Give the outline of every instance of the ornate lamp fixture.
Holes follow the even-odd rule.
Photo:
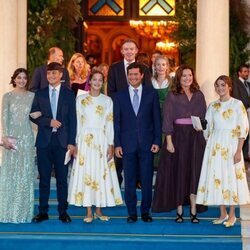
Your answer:
[[[130,20],[130,26],[136,30],[136,32],[142,36],[159,41],[160,40],[164,40],[168,38],[170,33],[171,33],[178,28],[177,27],[178,23],[174,21],[162,21],[164,20],[158,21],[144,21],[138,20],[140,21]]]

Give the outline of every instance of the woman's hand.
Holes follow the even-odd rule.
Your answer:
[[[236,151],[235,155],[234,156],[234,164],[236,164],[240,162],[241,160],[241,151]]]
[[[172,142],[172,136],[171,135],[167,135],[166,137],[166,141],[167,147],[166,148],[168,152],[173,153],[175,152],[175,150],[174,146]]]
[[[168,152],[173,153],[175,152],[175,149],[173,143],[171,142],[172,143],[167,143],[167,147],[166,148]]]
[[[107,160],[108,162],[113,158],[114,154],[114,149],[113,145],[109,145],[107,151]]]

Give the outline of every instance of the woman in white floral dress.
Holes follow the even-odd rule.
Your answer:
[[[219,96],[219,100],[213,102],[209,105],[206,116],[208,122],[208,126],[204,133],[207,142],[199,183],[196,203],[206,205],[220,205],[220,217],[212,222],[215,224],[223,224],[227,227],[233,227],[236,221],[235,210],[235,205],[241,205],[250,203],[250,199],[244,164],[244,159],[242,153],[242,149],[243,143],[248,134],[249,126],[246,111],[241,101],[235,99],[230,96],[230,91],[232,87],[232,83],[229,77],[222,75],[215,82],[215,90]],[[226,206],[230,207],[228,215]]]
[[[97,71],[90,74],[90,84],[91,88],[89,93],[78,96],[76,101],[77,117],[77,150],[72,169],[69,186],[68,199],[69,203],[78,206],[87,207],[87,214],[83,222],[91,223],[94,217],[104,221],[108,221],[109,217],[102,215],[101,207],[114,206],[122,203],[122,199],[117,177],[116,170],[113,158],[113,104],[111,98],[100,93],[103,83],[104,78],[101,72]],[[92,206],[97,207],[93,218]]]

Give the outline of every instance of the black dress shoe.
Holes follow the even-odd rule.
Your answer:
[[[40,213],[36,215],[32,220],[32,222],[38,223],[49,219],[49,218],[47,213]]]
[[[70,217],[67,213],[64,213],[59,216],[59,220],[60,220],[64,223],[70,223],[71,222],[71,218]]]
[[[137,220],[137,215],[131,215],[127,217],[127,223],[135,223]]]
[[[153,220],[151,216],[147,213],[141,215],[141,219],[145,222],[152,222]]]

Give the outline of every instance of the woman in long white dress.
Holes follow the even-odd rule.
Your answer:
[[[122,199],[117,177],[113,156],[114,152],[113,147],[113,139],[114,135],[113,128],[113,104],[111,98],[100,93],[104,79],[102,72],[97,71],[90,74],[90,84],[91,88],[89,93],[77,97],[76,105],[77,113],[77,150],[76,157],[73,164],[69,186],[68,199],[69,203],[78,206],[87,207],[87,214],[83,221],[90,224],[95,217],[103,221],[109,220],[109,217],[102,215],[101,207],[114,206],[122,204]],[[97,207],[93,218],[92,206]]]
[[[215,224],[223,224],[227,227],[233,227],[236,221],[235,210],[235,205],[241,205],[250,203],[250,199],[244,164],[244,159],[242,153],[242,147],[249,130],[249,125],[246,111],[241,101],[230,97],[230,90],[232,87],[232,83],[229,77],[222,75],[215,82],[215,90],[219,96],[219,100],[213,102],[209,105],[206,116],[208,122],[208,126],[204,133],[207,143],[202,166],[198,189],[197,198],[196,203],[206,205],[220,205],[220,217],[212,222]],[[230,207],[228,215],[226,206]]]

